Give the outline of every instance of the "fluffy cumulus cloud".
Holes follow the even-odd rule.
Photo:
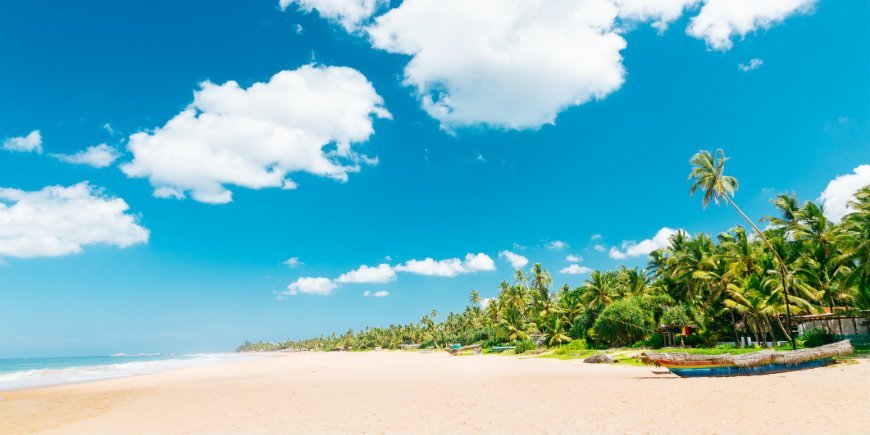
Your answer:
[[[529,261],[526,257],[516,253],[506,250],[499,252],[499,257],[505,259],[514,269],[518,269],[523,267],[527,265]]]
[[[378,17],[367,30],[372,46],[389,52],[412,56],[404,71],[405,83],[415,89],[426,112],[447,128],[480,124],[509,129],[527,129],[553,123],[558,113],[566,108],[603,98],[621,87],[625,75],[620,52],[627,44],[613,29],[618,11],[611,0],[405,0],[397,7]]]
[[[644,240],[640,242],[628,241],[623,241],[621,250],[615,247],[610,249],[609,256],[615,259],[624,259],[630,257],[638,257],[646,255],[655,250],[668,246],[670,237],[678,231],[667,227],[663,227],[657,232],[653,238]]]
[[[574,255],[570,255],[566,256],[566,261],[575,263],[578,262],[582,262],[583,260],[584,259],[580,256]]]
[[[854,199],[854,194],[860,189],[866,186],[870,185],[870,165],[866,164],[855,168],[851,174],[841,175],[830,181],[826,188],[819,197],[819,202],[824,206],[825,212],[825,216],[832,221],[838,222],[847,214],[852,210],[848,203]]]
[[[286,291],[281,295],[295,296],[300,294],[317,295],[325,296],[332,294],[333,290],[339,286],[328,278],[322,277],[301,277],[289,285]]]
[[[292,4],[295,4],[302,10],[309,13],[315,10],[324,18],[338,23],[344,27],[347,31],[351,32],[358,28],[358,26],[369,18],[380,8],[389,4],[389,0],[279,0],[279,5],[283,11]]]
[[[587,267],[576,264],[572,264],[558,271],[562,274],[579,275],[588,273],[592,271],[592,269]]]
[[[468,253],[464,261],[458,258],[445,259],[439,261],[432,258],[426,258],[422,260],[413,259],[394,267],[396,271],[428,276],[454,277],[460,274],[472,273],[482,271],[491,271],[496,269],[494,262],[490,257],[482,253],[474,254]]]
[[[686,33],[694,37],[705,40],[709,48],[716,50],[728,50],[733,46],[732,37],[744,37],[748,34],[762,29],[766,29],[780,23],[791,15],[811,12],[816,0],[705,0],[698,14],[692,18]]]
[[[343,274],[335,281],[340,284],[357,283],[386,283],[396,279],[396,273],[390,265],[386,264],[381,264],[376,267],[371,267],[364,265],[357,269]]]
[[[389,112],[383,107],[381,98],[367,79],[356,70],[344,67],[322,67],[307,65],[298,69],[279,72],[267,82],[256,83],[245,89],[233,80],[220,85],[205,81],[194,95],[192,104],[161,127],[151,132],[140,132],[130,136],[128,146],[135,158],[120,167],[128,176],[148,178],[155,189],[155,196],[182,198],[189,192],[194,200],[209,203],[226,203],[232,201],[232,193],[224,186],[233,185],[255,189],[270,187],[292,189],[297,186],[287,175],[293,172],[305,172],[346,182],[349,173],[359,171],[362,163],[374,164],[376,160],[357,153],[351,146],[367,141],[374,131],[373,118],[390,118]]]
[[[13,152],[27,152],[42,153],[42,137],[39,130],[34,130],[25,136],[19,137],[13,137],[5,139],[2,144],[2,149]]]
[[[388,0],[278,0],[283,9],[295,3],[304,12],[318,11],[321,16],[342,26],[349,32],[366,36],[374,48],[411,57],[404,70],[404,83],[414,89],[423,108],[446,129],[481,125],[506,129],[532,129],[554,123],[558,114],[568,108],[604,98],[621,87],[625,79],[621,51],[626,48],[625,34],[638,22],[648,22],[662,33],[685,13],[692,16],[687,34],[706,41],[711,49],[724,50],[731,48],[733,38],[776,25],[793,14],[810,11],[815,0],[414,0],[404,0],[391,10]]]
[[[94,146],[73,154],[54,154],[53,156],[63,161],[74,164],[78,164],[90,166],[97,168],[104,168],[112,165],[120,156],[119,151],[105,143]]]
[[[619,17],[631,21],[650,21],[654,27],[661,31],[666,30],[669,24],[679,18],[687,8],[690,8],[698,4],[701,0],[614,0],[619,10]]]
[[[147,242],[150,232],[138,224],[136,217],[128,213],[130,207],[123,199],[111,197],[86,182],[67,187],[50,186],[38,191],[26,191],[8,188],[0,188],[0,257],[32,258],[37,257],[53,257],[81,253],[85,245],[103,244],[124,247]]]
[[[368,290],[363,293],[364,298],[365,297],[374,297],[378,298],[385,297],[389,296],[389,292],[384,290],[376,291],[368,291]]]

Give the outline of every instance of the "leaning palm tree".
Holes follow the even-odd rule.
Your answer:
[[[786,282],[787,266],[766,236],[732,199],[735,191],[738,187],[738,182],[736,178],[724,174],[724,169],[726,158],[723,150],[718,149],[715,157],[711,151],[703,150],[694,155],[690,161],[693,168],[689,176],[693,183],[690,189],[690,195],[701,189],[704,193],[702,201],[703,207],[707,207],[712,200],[717,206],[722,198],[735,209],[747,222],[765,243],[779,262],[780,273],[783,289],[788,290]],[[790,304],[788,298],[788,292],[784,291],[787,319],[790,327],[792,323]],[[793,350],[796,346],[793,335],[789,330],[787,337],[791,343]]]

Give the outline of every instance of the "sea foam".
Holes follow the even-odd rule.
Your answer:
[[[7,391],[86,382],[160,372],[172,369],[210,365],[257,358],[250,354],[192,354],[186,355],[140,354],[135,355],[117,354],[112,356],[100,357],[44,358],[0,359],[0,391]]]

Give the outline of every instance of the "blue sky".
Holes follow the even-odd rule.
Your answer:
[[[471,288],[493,297],[498,282],[511,276],[513,268],[500,252],[509,251],[549,267],[557,284],[581,285],[586,275],[558,273],[562,268],[640,266],[662,228],[716,233],[740,222],[732,209],[700,206],[700,198],[688,197],[688,158],[699,149],[724,148],[731,158],[727,170],[742,182],[736,198],[756,218],[773,212],[768,198],[787,189],[806,199],[845,197],[834,189],[867,179],[859,167],[870,162],[870,5],[860,1],[791,1],[802,7],[746,12],[735,19],[714,8],[719,0],[692,2],[673,16],[620,8],[618,17],[607,16],[609,0],[552,3],[555,10],[469,11],[412,0],[390,3],[359,0],[360,9],[335,10],[329,0],[308,0],[284,6],[271,0],[240,2],[173,2],[156,7],[152,2],[1,2],[0,10],[0,188],[0,283],[0,357],[229,350],[244,340],[298,338],[350,328],[414,321],[433,307],[443,313],[461,309]],[[231,163],[224,174],[215,150],[264,164],[244,173]],[[543,31],[560,25],[589,30],[562,41]],[[193,103],[198,91],[197,119],[166,126]],[[298,285],[294,296],[287,287],[301,278],[325,278],[329,288]],[[380,275],[364,274],[338,282],[344,272],[386,264]],[[465,263],[466,254],[484,254],[488,261]],[[104,143],[103,154],[75,154]],[[365,292],[387,291],[387,297],[363,297]],[[302,263],[294,268],[282,263],[294,256]],[[121,200],[130,208],[104,211]]]

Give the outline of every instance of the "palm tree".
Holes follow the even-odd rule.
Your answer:
[[[719,149],[715,157],[710,151],[704,150],[694,155],[690,161],[693,168],[688,178],[694,181],[690,189],[690,195],[699,190],[705,191],[702,201],[703,207],[707,207],[711,201],[718,205],[721,198],[728,202],[747,222],[762,239],[779,261],[780,274],[785,295],[785,301],[787,318],[790,330],[791,324],[791,312],[786,283],[787,268],[784,262],[765,235],[731,198],[738,187],[738,182],[736,178],[724,174],[724,169],[726,158],[723,150]],[[789,329],[787,336],[792,345],[793,350],[797,348],[794,339]]]
[[[611,302],[613,297],[612,281],[613,279],[610,273],[603,273],[597,270],[592,272],[590,276],[586,281],[584,285],[584,291],[582,295],[583,302],[591,309],[598,309],[603,307]]]
[[[870,184],[860,189],[855,195],[855,200],[849,203],[854,211],[843,218],[837,239],[837,244],[841,253],[837,260],[849,266],[844,269],[843,287],[848,288],[855,288],[856,306],[860,308],[870,308]]]

